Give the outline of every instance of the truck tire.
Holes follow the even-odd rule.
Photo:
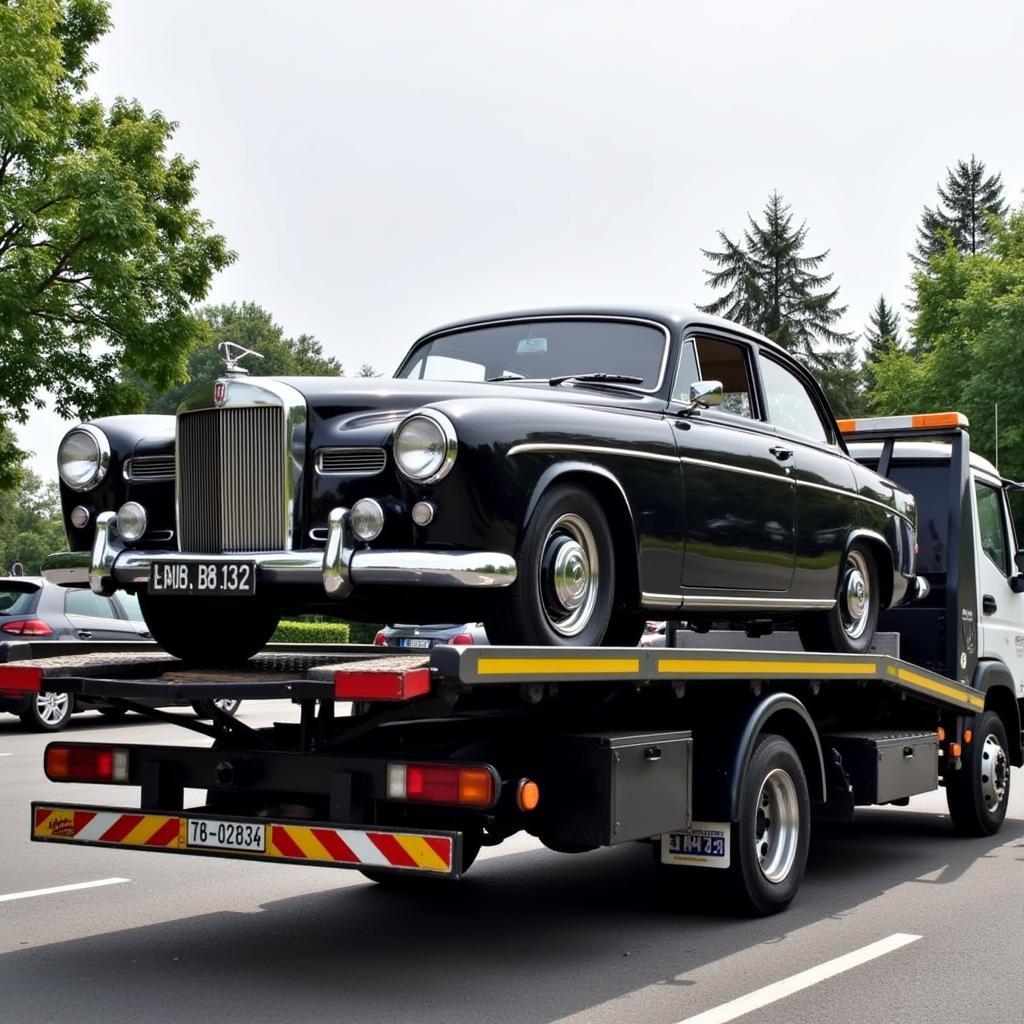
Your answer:
[[[840,575],[835,606],[826,612],[806,613],[798,619],[798,632],[805,651],[813,651],[861,654],[869,650],[875,634],[880,607],[878,573],[874,558],[869,546],[862,541],[855,541],[847,550]]]
[[[1010,791],[1010,764],[1006,731],[1001,718],[993,710],[987,710],[974,719],[972,741],[965,745],[961,770],[946,775],[945,784],[948,808],[953,825],[960,833],[970,836],[988,836],[998,831],[1007,813]]]
[[[518,577],[513,585],[494,597],[494,607],[483,620],[491,644],[555,646],[601,646],[609,628],[615,595],[614,548],[607,519],[598,501],[590,492],[574,485],[555,485],[541,496],[532,514],[516,554]]]
[[[727,910],[746,915],[767,916],[785,909],[797,894],[806,866],[810,834],[810,804],[808,787],[800,759],[790,742],[777,734],[766,734],[759,737],[742,780],[739,805],[739,820],[731,824],[729,868],[696,868],[660,864],[660,844],[655,844],[654,855],[664,881],[670,880],[680,901],[697,905],[706,910]]]
[[[212,598],[187,598],[172,596],[152,596],[141,590],[138,596],[143,616],[154,639],[168,653],[188,663],[206,666],[233,666],[243,664],[264,647],[274,633],[280,617],[278,610],[267,605],[248,603],[253,599],[223,600]]]
[[[219,709],[224,714],[230,717],[235,716],[242,701],[239,699],[226,698],[196,701],[191,705],[196,716],[201,719],[214,719],[215,709]]]

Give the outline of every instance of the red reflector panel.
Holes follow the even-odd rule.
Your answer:
[[[454,635],[450,641],[450,645],[472,645],[475,643],[472,635],[467,633]]]
[[[0,627],[0,631],[9,634],[28,636],[53,636],[53,630],[47,623],[39,619],[28,619],[23,621],[9,622]]]
[[[22,693],[40,693],[40,683],[43,677],[42,669],[35,667],[9,665],[0,665],[0,690],[9,692]]]
[[[429,693],[430,689],[430,673],[428,668],[424,667],[405,671],[372,671],[350,672],[340,671],[335,674],[335,697],[340,700],[363,700],[402,701]]]

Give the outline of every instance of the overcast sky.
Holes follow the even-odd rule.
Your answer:
[[[735,237],[776,188],[809,226],[809,248],[832,251],[826,265],[849,308],[843,328],[859,333],[879,293],[902,305],[918,218],[950,163],[974,153],[1002,176],[1009,201],[1020,204],[1024,185],[1024,3],[906,2],[586,2],[258,2],[247,0],[114,0],[112,31],[95,51],[94,90],[106,101],[126,94],[180,122],[174,146],[199,164],[200,205],[239,256],[214,282],[209,301],[253,300],[265,306],[290,335],[310,332],[353,373],[364,361],[389,374],[416,335],[449,319],[528,306],[619,302],[688,305],[708,301],[701,248],[715,248],[719,227]],[[21,433],[38,471],[53,478],[55,450],[65,425],[42,413]]]

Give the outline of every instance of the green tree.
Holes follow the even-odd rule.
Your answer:
[[[163,389],[182,378],[190,351],[204,333],[190,306],[205,296],[213,275],[234,257],[194,206],[197,164],[166,151],[176,126],[159,112],[146,113],[136,100],[117,99],[109,109],[85,91],[92,70],[88,50],[111,26],[105,0],[0,0],[0,366],[0,422],[24,421],[30,407],[42,407],[49,392],[60,415],[84,417],[138,407],[143,399],[124,370]]]
[[[364,363],[360,367],[356,377],[365,378],[373,378],[380,377],[381,373],[375,369],[375,368],[372,364]]]
[[[954,409],[967,413],[971,424],[972,447],[991,458],[995,457],[995,405],[1000,407],[999,466],[1003,474],[1019,479],[1024,476],[1024,423],[1016,413],[1024,387],[1024,361],[1020,357],[1020,346],[1024,333],[1024,207],[1019,208],[1003,222],[995,221],[987,250],[971,254],[960,252],[950,240],[946,250],[930,259],[927,270],[914,273],[916,320],[911,331],[921,354],[893,348],[876,363],[877,386],[871,397],[872,408],[881,415]]]
[[[701,250],[713,267],[705,272],[710,288],[725,291],[701,310],[732,319],[769,337],[800,358],[814,371],[837,408],[854,397],[841,389],[849,385],[852,359],[855,368],[854,336],[835,329],[848,307],[836,305],[839,288],[830,287],[833,275],[819,272],[830,251],[805,256],[807,223],[795,226],[790,208],[777,191],[771,194],[763,211],[763,224],[748,214],[748,224],[740,241],[733,241],[722,231],[718,231],[721,251]]]
[[[19,484],[0,493],[0,572],[9,572],[14,563],[22,563],[26,575],[39,575],[44,558],[67,547],[58,489],[56,482],[45,482],[31,470],[23,470]]]
[[[915,251],[911,256],[916,268],[921,271],[927,270],[930,258],[945,251],[948,238],[960,253],[976,254],[985,250],[993,237],[993,219],[1004,219],[1007,210],[1000,173],[986,176],[985,164],[972,154],[969,161],[958,160],[954,168],[947,168],[945,187],[937,185],[939,203],[935,208],[925,207],[921,219]]]
[[[886,301],[882,294],[869,316],[869,321],[863,336],[867,342],[862,368],[863,386],[866,393],[872,392],[876,385],[874,366],[892,348],[902,347],[900,332],[900,315]]]
[[[232,342],[260,354],[262,359],[250,355],[241,362],[252,374],[272,376],[340,376],[344,370],[338,360],[324,355],[321,344],[311,335],[301,334],[296,338],[286,338],[280,325],[275,323],[270,313],[256,303],[245,302],[207,306],[199,310],[199,317],[207,329],[208,339],[194,349],[187,367],[188,381],[163,393],[150,390],[145,411],[157,413],[173,413],[183,398],[201,384],[213,381],[224,373],[225,362],[217,347],[222,342]]]

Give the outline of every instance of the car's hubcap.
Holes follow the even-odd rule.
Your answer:
[[[842,588],[840,598],[844,630],[851,639],[859,639],[864,633],[867,627],[871,601],[869,574],[865,557],[858,551],[851,551],[847,556]]]
[[[984,741],[980,761],[981,785],[982,796],[986,807],[990,812],[994,812],[1002,802],[1006,794],[1009,772],[1009,767],[1005,751],[995,735],[989,734]]]
[[[755,852],[761,872],[769,882],[777,883],[782,881],[788,876],[796,857],[800,827],[799,804],[795,785],[791,776],[784,769],[776,769],[769,773],[762,784],[758,797],[754,833]]]
[[[57,725],[67,716],[70,698],[68,694],[48,692],[40,695],[36,698],[36,706],[38,715],[41,721],[47,725]]]
[[[566,637],[576,636],[587,626],[596,605],[598,592],[598,552],[593,534],[586,521],[576,514],[567,514],[558,518],[549,530],[541,551],[541,585],[544,610],[549,624],[559,634]]]

